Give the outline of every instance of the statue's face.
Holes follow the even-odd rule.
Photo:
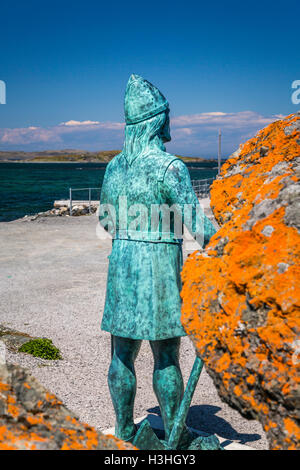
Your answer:
[[[167,117],[164,125],[160,132],[160,137],[161,135],[162,140],[164,143],[169,142],[171,141],[170,130],[170,126],[169,111],[167,114]]]

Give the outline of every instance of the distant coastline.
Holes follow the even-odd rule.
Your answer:
[[[67,150],[33,152],[13,151],[0,151],[0,163],[55,163],[103,163],[105,164],[112,160],[112,158],[120,152],[120,150],[110,150],[95,152],[89,152],[81,150],[73,150],[65,149]],[[189,157],[178,155],[177,156],[186,162],[198,162],[217,161],[213,158]]]
[[[70,187],[74,190],[74,200],[81,199],[86,201],[89,197],[88,191],[81,188],[92,188],[92,200],[99,200],[101,187],[108,161],[50,161],[46,158],[42,162],[33,160],[3,161],[0,165],[0,196],[1,200],[0,223],[21,218],[25,215],[32,215],[51,210],[55,200],[68,200]],[[185,161],[192,180],[215,178],[217,174],[217,164],[216,160]],[[81,192],[76,192],[79,188]]]

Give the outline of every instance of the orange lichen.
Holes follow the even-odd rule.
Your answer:
[[[38,386],[33,378],[25,374],[20,373],[21,369],[13,365],[9,365],[0,384],[0,405],[3,410],[0,419],[0,450],[32,450],[45,449],[70,450],[91,450],[102,449],[135,450],[132,445],[110,436],[104,436],[88,425],[82,422],[68,411],[57,397]],[[28,401],[24,407],[21,389],[33,391],[30,399],[33,407],[32,411],[27,409]],[[19,373],[17,387],[18,393],[16,393],[15,387],[8,371],[16,367]],[[26,375],[28,380],[23,380]]]
[[[268,126],[243,145],[238,156],[227,160],[221,171],[221,177],[214,182],[211,193],[211,206],[221,228],[212,238],[204,256],[195,251],[186,261],[182,274],[183,283],[182,296],[182,322],[212,375],[217,374],[222,383],[224,396],[234,395],[244,409],[260,419],[270,434],[273,448],[278,447],[278,437],[269,421],[273,419],[271,391],[275,388],[284,399],[292,396],[300,382],[299,369],[293,358],[295,341],[299,338],[300,324],[300,238],[297,228],[285,224],[286,205],[274,206],[274,211],[249,225],[255,207],[263,201],[275,201],[285,187],[298,181],[293,169],[293,161],[300,156],[299,132],[285,133],[285,129],[300,118],[295,115]],[[295,420],[288,421],[278,417],[286,437],[285,446],[292,449],[295,444],[297,432]],[[281,164],[283,169],[273,177],[271,172],[276,164]],[[223,240],[222,255],[218,254],[218,243]],[[264,229],[270,225],[272,231],[264,235]],[[230,172],[237,168],[239,172],[231,176]],[[280,263],[285,269],[279,269]],[[260,401],[263,395],[265,402]]]

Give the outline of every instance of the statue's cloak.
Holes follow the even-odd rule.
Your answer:
[[[180,319],[181,313],[181,290],[182,242],[172,224],[167,232],[160,221],[154,231],[151,222],[151,206],[164,204],[163,211],[174,205],[183,215],[184,204],[193,205],[193,223],[197,230],[204,247],[216,231],[209,219],[204,215],[192,186],[189,173],[183,161],[162,151],[157,151],[153,154],[141,155],[129,162],[123,153],[116,156],[107,166],[101,192],[100,207],[100,223],[113,237],[112,251],[109,257],[109,264],[105,306],[101,328],[116,336],[134,339],[161,340],[185,335]],[[134,226],[132,222],[144,209],[148,211],[140,225]],[[106,209],[108,204],[114,208],[110,214]],[[112,214],[115,210],[116,218]]]

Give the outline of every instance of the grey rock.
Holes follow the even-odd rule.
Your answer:
[[[278,263],[277,268],[278,266],[278,273],[283,273],[289,268],[289,264],[283,262],[279,262],[281,263]]]
[[[272,226],[268,225],[267,224],[261,232],[261,233],[267,237],[270,237],[272,234],[274,230],[274,228]]]

